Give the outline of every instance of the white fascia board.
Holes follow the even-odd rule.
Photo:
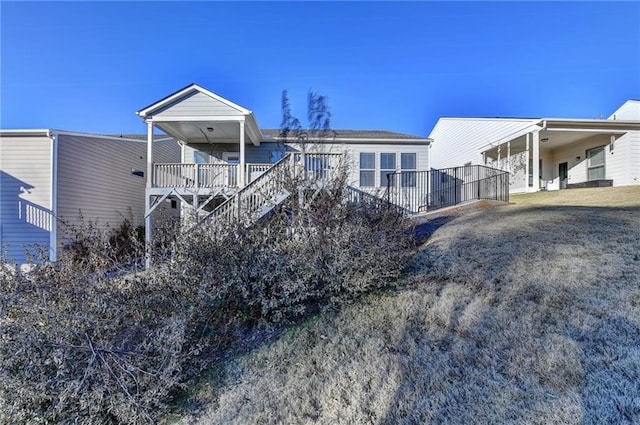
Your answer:
[[[29,137],[30,136],[49,136],[52,130],[48,129],[3,129],[5,130],[0,129],[0,137],[19,136]]]
[[[260,146],[260,144],[263,139],[263,137],[259,127],[256,119],[252,112],[247,117],[247,122],[246,128],[249,138],[255,146]]]
[[[338,137],[334,138],[329,137],[325,138],[313,138],[309,139],[310,142],[321,143],[343,143],[347,144],[351,143],[356,144],[405,144],[428,145],[434,140],[430,139],[412,139],[390,138],[381,139],[365,138],[352,138]],[[263,141],[286,142],[296,143],[298,140],[294,138],[284,138],[277,136],[279,137],[263,137]]]
[[[555,127],[551,128],[546,128],[547,131],[562,132],[568,132],[589,133],[593,133],[616,134],[624,134],[629,131],[634,131],[630,129],[624,130],[625,129],[608,128],[610,129],[604,128],[568,128]],[[640,130],[640,126],[639,128],[635,130]]]
[[[570,127],[576,131],[580,131],[583,127],[585,130],[597,128],[610,129],[617,129],[629,131],[634,130],[640,130],[640,121],[618,120],[593,120],[571,119],[545,119],[545,129],[550,130],[556,130],[559,128],[566,128],[567,125],[573,125],[576,127]]]
[[[241,122],[245,121],[245,116],[173,116],[171,117],[153,118],[149,118],[144,121],[147,122],[151,122],[155,124],[165,122]]]
[[[522,122],[539,121],[545,118],[529,117],[521,117],[523,118],[515,117],[497,117],[493,118],[489,117],[441,117],[437,122],[444,121],[481,121],[512,122]]]
[[[355,143],[370,143],[375,144],[382,143],[380,144],[392,143],[403,144],[401,143],[412,144],[430,144],[433,140],[429,138],[423,139],[416,139],[394,138],[373,139],[369,138],[351,138],[337,137],[333,140],[346,143],[350,142]],[[329,140],[323,139],[329,141]]]

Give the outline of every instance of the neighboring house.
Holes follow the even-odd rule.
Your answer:
[[[282,139],[279,130],[261,129],[251,111],[195,84],[191,84],[136,112],[147,125],[148,160],[146,171],[148,176],[146,194],[147,239],[151,236],[151,212],[166,199],[179,200],[196,218],[240,214],[241,210],[254,216],[261,215],[290,195],[278,183],[284,169],[303,165],[317,176],[326,176],[342,162],[351,165],[347,183],[353,190],[375,194],[383,193],[387,186],[387,174],[397,171],[409,171],[428,170],[428,146],[431,139],[384,131],[334,130],[321,136],[300,134]],[[178,140],[182,148],[182,164],[165,164],[155,155],[154,129],[159,129]]]
[[[144,224],[144,206],[146,151],[146,142],[134,136],[119,137],[43,129],[39,130],[0,130],[0,245],[6,252],[6,257],[20,264],[29,261],[25,248],[33,253],[32,245],[36,244],[48,250],[49,258],[55,261],[59,249],[66,239],[64,222],[74,225],[79,223],[81,213],[84,220],[118,227],[125,218],[137,225]],[[163,136],[155,140],[155,158],[168,162],[178,162],[180,157],[180,148],[173,139]]]
[[[510,172],[511,193],[562,189],[575,187],[611,185],[616,186],[640,184],[640,100],[629,100],[607,119],[508,118],[462,118],[444,117],[439,119],[429,136],[432,141],[430,148],[430,167],[439,169],[467,164],[483,164]]]

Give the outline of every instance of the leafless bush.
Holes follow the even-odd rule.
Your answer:
[[[153,242],[154,265],[150,270],[122,273],[122,265],[143,257],[138,230],[126,222],[116,233],[109,233],[92,224],[76,227],[75,244],[61,255],[59,263],[38,265],[29,274],[1,273],[0,279],[0,422],[21,423],[152,423],[158,421],[175,393],[212,364],[214,351],[219,353],[238,343],[238,334],[261,323],[287,323],[329,304],[351,299],[362,293],[391,284],[399,276],[412,250],[412,236],[398,211],[374,205],[347,203],[340,183],[309,194],[305,186],[291,198],[272,213],[248,228],[241,222],[223,227],[210,224],[188,229],[173,227]]]

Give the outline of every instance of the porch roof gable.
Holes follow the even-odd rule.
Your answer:
[[[150,118],[169,109],[173,106],[177,105],[197,94],[202,94],[201,98],[203,98],[202,107],[204,109],[213,105],[219,106],[215,109],[226,109],[235,115],[252,115],[251,111],[212,92],[194,83],[193,83],[147,106],[136,112],[137,115],[144,119]],[[209,104],[205,103],[208,98]],[[210,112],[208,115],[212,115]]]
[[[170,136],[187,143],[194,141],[198,142],[200,138],[208,142],[233,139],[240,136],[236,123],[246,123],[246,141],[259,146],[261,139],[260,129],[253,112],[210,91],[194,83],[193,83],[155,102],[136,112],[145,122],[150,122]],[[213,134],[214,126],[217,131]]]

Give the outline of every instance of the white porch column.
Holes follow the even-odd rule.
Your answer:
[[[530,169],[529,171],[530,149],[530,133],[526,133],[526,144],[525,153],[526,151],[525,160],[525,177],[526,181],[525,192],[529,192],[530,191],[529,184],[529,177]]]
[[[151,196],[148,191],[153,187],[153,122],[147,122],[147,154],[146,187],[147,189],[145,195],[145,244],[146,248],[145,263],[145,267],[149,268],[151,264],[151,253],[150,251],[152,235],[152,223],[150,210],[151,208]]]
[[[510,172],[511,172],[511,141],[508,141],[507,144],[507,171]]]
[[[245,166],[245,124],[244,120],[239,122],[240,136],[240,155],[239,162],[238,179],[240,188],[245,186],[245,177],[246,173]]]
[[[533,165],[532,163],[533,171],[533,191],[536,192],[540,190],[540,169],[539,165],[540,161],[540,141],[539,132],[537,131],[533,133]]]
[[[497,168],[502,169],[503,169],[501,162],[501,145],[498,145],[497,150]]]

